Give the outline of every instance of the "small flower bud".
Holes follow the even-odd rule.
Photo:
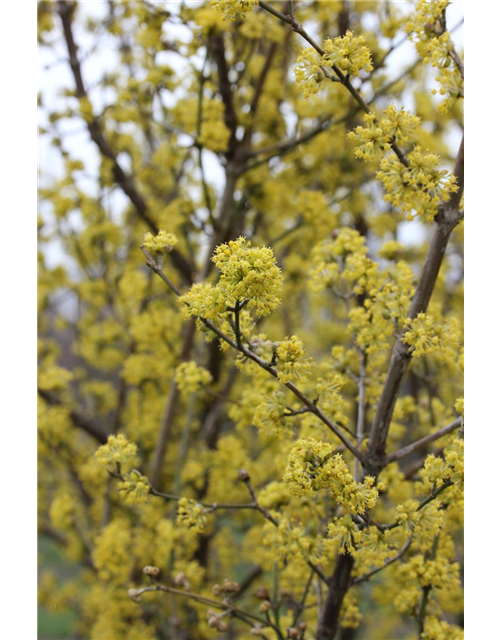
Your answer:
[[[141,594],[139,590],[134,588],[132,588],[128,590],[128,594],[129,598],[133,600],[135,602],[140,602],[141,597],[140,599]]]
[[[219,619],[215,616],[213,616],[208,619],[208,626],[211,628],[216,628],[218,627]]]
[[[241,469],[238,474],[238,476],[239,480],[243,481],[247,481],[250,479],[250,475],[248,471],[244,469]]]
[[[160,570],[158,567],[154,566],[148,566],[150,565],[143,567],[143,574],[155,577],[159,575],[160,574]]]
[[[262,586],[259,586],[256,591],[256,594],[255,594],[258,599],[264,600],[268,600],[269,598],[269,593],[266,587]]]
[[[307,628],[307,624],[306,622],[302,622],[299,624],[299,628],[301,631],[305,631]]]
[[[220,586],[219,584],[215,584],[212,589],[212,591],[214,595],[218,596],[220,595],[222,591]]]
[[[291,639],[295,639],[299,638],[300,634],[298,630],[295,627],[291,627],[287,629],[288,637]]]
[[[185,573],[184,572],[179,572],[175,577],[174,579],[174,583],[187,589],[189,589],[190,584]]]
[[[261,613],[265,613],[270,609],[271,605],[271,604],[267,599],[260,604],[259,611]]]
[[[225,632],[223,631],[227,631],[228,627],[228,625],[224,620],[220,620],[220,618],[217,627],[218,631]]]

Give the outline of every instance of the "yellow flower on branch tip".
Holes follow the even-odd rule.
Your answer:
[[[353,32],[348,30],[345,35],[334,38],[334,40],[328,39],[324,41],[324,48],[325,54],[323,58],[325,62],[331,66],[335,65],[342,71],[353,76],[358,76],[362,69],[369,73],[373,68],[371,61],[371,55],[369,50],[366,46],[366,41],[364,36],[354,36]]]
[[[134,444],[129,442],[123,434],[118,434],[117,436],[113,435],[109,436],[106,444],[99,447],[95,454],[96,459],[99,463],[104,465],[113,464],[123,464],[129,461],[137,452],[137,446]]]
[[[138,504],[146,501],[149,493],[150,485],[147,477],[142,475],[138,470],[133,469],[130,473],[126,474],[123,481],[119,483],[118,488],[119,496],[128,504]]]
[[[204,507],[195,501],[187,498],[182,498],[178,502],[177,517],[176,521],[180,526],[191,529],[196,532],[200,532],[203,531],[207,523],[207,518]]]
[[[164,230],[160,230],[156,236],[149,232],[144,235],[144,247],[149,251],[153,253],[160,253],[165,250],[170,252],[174,246],[178,243],[178,239],[175,234],[167,232]]]

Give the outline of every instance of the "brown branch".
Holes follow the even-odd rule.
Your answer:
[[[229,79],[229,71],[226,58],[224,41],[222,35],[217,35],[211,39],[211,48],[213,56],[217,66],[219,82],[219,91],[224,105],[225,115],[225,123],[231,134],[228,147],[227,156],[232,158],[237,146],[236,132],[238,126],[238,122],[235,108],[231,83]]]
[[[242,610],[236,607],[227,599],[223,602],[192,593],[188,591],[184,591],[166,586],[155,581],[154,580],[152,585],[143,587],[139,589],[134,589],[129,591],[129,596],[136,601],[143,593],[153,591],[161,591],[176,595],[180,595],[194,600],[200,603],[241,617],[245,619],[254,620],[258,622],[265,627],[271,627],[282,637],[280,630],[268,620]]]
[[[451,196],[449,201],[440,205],[436,219],[437,223],[409,311],[409,317],[414,318],[420,313],[426,311],[439,274],[441,266],[452,231],[461,219],[459,205],[463,191],[464,177],[464,139],[462,138],[454,169],[454,173],[459,190]],[[409,347],[403,340],[404,333],[397,340],[392,353],[389,368],[371,428],[367,453],[367,464],[366,469],[371,473],[377,475],[384,465],[386,440],[395,405],[403,379],[408,368],[411,358]]]
[[[412,541],[412,536],[409,537],[396,555],[385,561],[383,565],[377,568],[351,580],[351,584],[352,586],[368,580],[374,575],[381,571],[392,564],[397,561],[403,556],[410,546]]]
[[[457,418],[456,420],[437,431],[426,436],[404,447],[393,453],[389,454],[386,458],[386,464],[399,460],[414,452],[416,450],[429,444],[460,427],[462,424],[462,418]]]
[[[333,576],[329,581],[329,587],[323,609],[320,614],[316,635],[316,640],[333,640],[337,631],[339,624],[340,610],[345,596],[350,586],[350,578],[354,563],[354,559],[351,554],[347,553],[338,555]]]

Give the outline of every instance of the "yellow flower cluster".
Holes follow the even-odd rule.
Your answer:
[[[439,110],[444,114],[460,98],[464,95],[463,77],[452,54],[453,50],[453,44],[449,33],[445,28],[444,15],[450,0],[420,0],[417,4],[415,12],[407,22],[405,28],[411,39],[415,44],[417,51],[425,63],[429,63],[434,67],[440,69],[440,73],[436,79],[441,86],[439,93],[448,97],[439,106]]]
[[[107,465],[124,464],[130,461],[137,453],[137,446],[134,444],[129,442],[123,434],[118,434],[117,436],[113,435],[109,436],[106,444],[99,447],[95,454],[96,459],[100,464]]]
[[[363,69],[368,72],[373,69],[370,52],[365,43],[366,43],[364,36],[355,36],[352,32],[348,30],[345,35],[334,38],[334,40],[328,39],[324,40],[325,63],[331,66],[335,65],[342,71],[353,76],[358,76]]]
[[[377,490],[373,487],[374,478],[367,476],[362,484],[356,484],[344,460],[340,454],[334,454],[334,447],[327,443],[311,438],[298,440],[290,452],[283,480],[292,495],[312,497],[319,491],[326,490],[330,491],[337,502],[352,513],[361,513],[375,506],[378,496]]]
[[[337,423],[346,425],[349,420],[347,413],[349,408],[349,405],[340,393],[345,383],[345,378],[340,374],[335,373],[331,374],[326,374],[316,380],[316,388],[319,404],[324,412]]]
[[[187,498],[182,498],[178,501],[177,516],[176,521],[178,525],[191,530],[197,533],[201,532],[205,529],[207,522],[207,518],[204,507],[195,501]]]
[[[377,120],[374,114],[370,113],[363,116],[364,126],[358,126],[347,134],[347,138],[359,143],[354,152],[355,157],[365,160],[377,159],[381,153],[390,149],[390,135],[381,122]]]
[[[208,283],[195,283],[188,292],[178,299],[181,306],[181,313],[186,317],[201,317],[209,320],[213,320],[217,318],[219,314],[227,311],[227,302],[221,289],[217,285],[215,287]]]
[[[453,584],[459,584],[459,567],[458,563],[452,563],[443,555],[439,555],[435,560],[426,560],[423,554],[417,554],[409,559],[407,563],[402,563],[399,568],[400,575],[404,576],[404,579],[409,582],[417,580],[421,587],[432,586],[436,588],[450,587]]]
[[[329,69],[335,66],[347,75],[358,76],[363,69],[368,72],[373,69],[370,52],[365,44],[365,38],[361,36],[355,37],[351,31],[347,31],[345,36],[340,36],[333,39],[325,39],[323,45],[324,55],[320,56],[312,47],[302,49],[294,69],[296,81],[305,98],[318,93],[320,84],[323,80],[330,73]]]
[[[144,235],[144,247],[149,251],[153,253],[160,253],[164,250],[170,251],[178,242],[178,238],[172,233],[167,232],[164,230],[160,230],[156,236],[149,232]]]
[[[246,303],[249,308],[255,308],[257,316],[266,316],[280,305],[283,280],[282,272],[277,265],[272,250],[266,247],[252,247],[250,242],[240,236],[237,240],[218,246],[212,259],[214,263],[221,272],[220,280],[216,287],[222,295],[228,307]]]
[[[335,240],[325,241],[313,248],[312,255],[312,262],[313,266],[310,272],[310,288],[317,293],[325,288],[337,285],[341,277],[349,282],[355,283],[355,291],[360,294],[367,284],[367,278],[376,273],[376,265],[366,257],[368,251],[364,238],[355,230],[347,227],[341,229]]]
[[[352,554],[355,550],[356,545],[361,541],[362,534],[350,516],[347,514],[340,518],[335,518],[333,522],[328,525],[328,536],[335,541],[339,543],[339,553],[343,554],[348,553]]]
[[[355,156],[364,160],[380,160],[377,178],[384,186],[386,193],[385,199],[406,213],[410,220],[417,215],[425,221],[430,221],[435,217],[439,203],[448,200],[451,194],[457,190],[455,177],[444,170],[439,169],[440,156],[416,145],[407,157],[408,166],[404,165],[390,148],[392,142],[403,144],[413,139],[414,132],[420,122],[419,118],[402,109],[397,109],[393,104],[383,111],[379,121],[373,113],[364,115],[365,126],[358,126],[346,136],[359,144],[354,151]]]
[[[459,490],[463,489],[464,479],[464,440],[461,438],[456,438],[444,449],[443,458],[438,457],[433,454],[427,456],[421,475],[425,483],[429,486],[439,488],[443,485],[445,481],[451,481]]]
[[[258,316],[268,315],[280,304],[283,279],[281,271],[277,265],[272,250],[266,247],[254,247],[243,237],[239,237],[237,240],[218,246],[212,259],[221,272],[220,280],[216,286],[205,283],[197,283],[191,287],[190,291],[180,298],[183,314],[187,317],[199,316],[208,319],[213,319],[237,304],[254,308]]]
[[[463,416],[464,416],[464,397],[462,396],[456,400],[454,407],[457,412],[458,413]]]
[[[342,604],[340,615],[341,623],[342,628],[347,628],[356,629],[359,627],[362,617],[358,604],[358,601],[352,589],[350,589],[346,595]]]
[[[380,154],[389,150],[391,140],[401,144],[409,141],[413,136],[415,130],[420,122],[420,118],[403,109],[397,109],[393,104],[383,111],[380,121],[372,113],[363,115],[365,125],[357,127],[346,136],[359,143],[354,152],[355,157],[366,160],[377,159]]]
[[[193,393],[210,384],[212,380],[212,376],[209,371],[202,367],[197,365],[195,361],[183,362],[176,368],[175,375],[175,381],[181,392],[188,394]]]
[[[322,60],[318,53],[311,47],[302,49],[300,54],[297,59],[297,63],[294,69],[295,78],[298,85],[305,98],[307,98],[318,93],[321,83],[326,76],[322,66]]]
[[[281,517],[277,527],[273,526],[266,522],[266,535],[263,540],[264,546],[272,548],[273,559],[278,561],[279,568],[283,568],[287,562],[295,562],[299,559],[309,560],[315,562],[321,562],[324,552],[327,551],[329,541],[318,536],[308,534],[305,527],[300,522],[293,518]]]
[[[295,378],[299,378],[303,376],[307,376],[309,372],[312,360],[304,358],[304,349],[302,341],[294,335],[280,342],[276,350],[278,377],[282,383],[290,382]]]
[[[212,5],[219,11],[223,13],[224,19],[234,22],[239,14],[240,18],[245,18],[247,13],[255,6],[258,4],[258,0],[213,0]]]
[[[137,470],[133,469],[130,473],[126,474],[124,480],[118,484],[118,491],[121,498],[128,504],[138,504],[146,501],[148,496],[150,487],[148,478],[144,476]]]
[[[443,620],[439,620],[436,616],[430,615],[425,618],[425,629],[421,636],[422,640],[464,640],[464,629],[456,625],[451,624]]]
[[[226,152],[231,134],[229,129],[221,119],[217,119],[210,120],[204,119],[201,126],[201,132],[198,141],[201,145],[207,149],[216,153]]]
[[[408,318],[405,322],[407,329],[404,335],[403,340],[406,344],[410,345],[412,356],[416,358],[426,355],[434,354],[440,361],[456,359],[459,347],[460,335],[458,324],[455,318],[452,318],[443,322],[436,322],[431,314],[420,313],[412,320]]]
[[[275,391],[270,395],[266,395],[257,406],[253,418],[254,424],[268,436],[278,435],[285,429],[286,425],[284,414],[286,406],[283,392],[279,391]]]
[[[53,391],[57,392],[66,389],[69,383],[73,378],[73,373],[63,368],[56,366],[51,366],[44,369],[39,372],[38,383],[39,388],[49,391]]]

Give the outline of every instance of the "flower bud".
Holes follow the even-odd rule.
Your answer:
[[[259,586],[256,591],[256,594],[255,594],[258,599],[265,600],[269,600],[269,593],[266,587],[262,586]]]
[[[159,575],[160,574],[160,570],[158,567],[154,566],[148,566],[150,565],[143,567],[143,573],[150,576],[155,577]]]
[[[238,474],[238,476],[239,480],[243,481],[247,481],[250,479],[250,475],[248,471],[243,469],[241,469]]]

